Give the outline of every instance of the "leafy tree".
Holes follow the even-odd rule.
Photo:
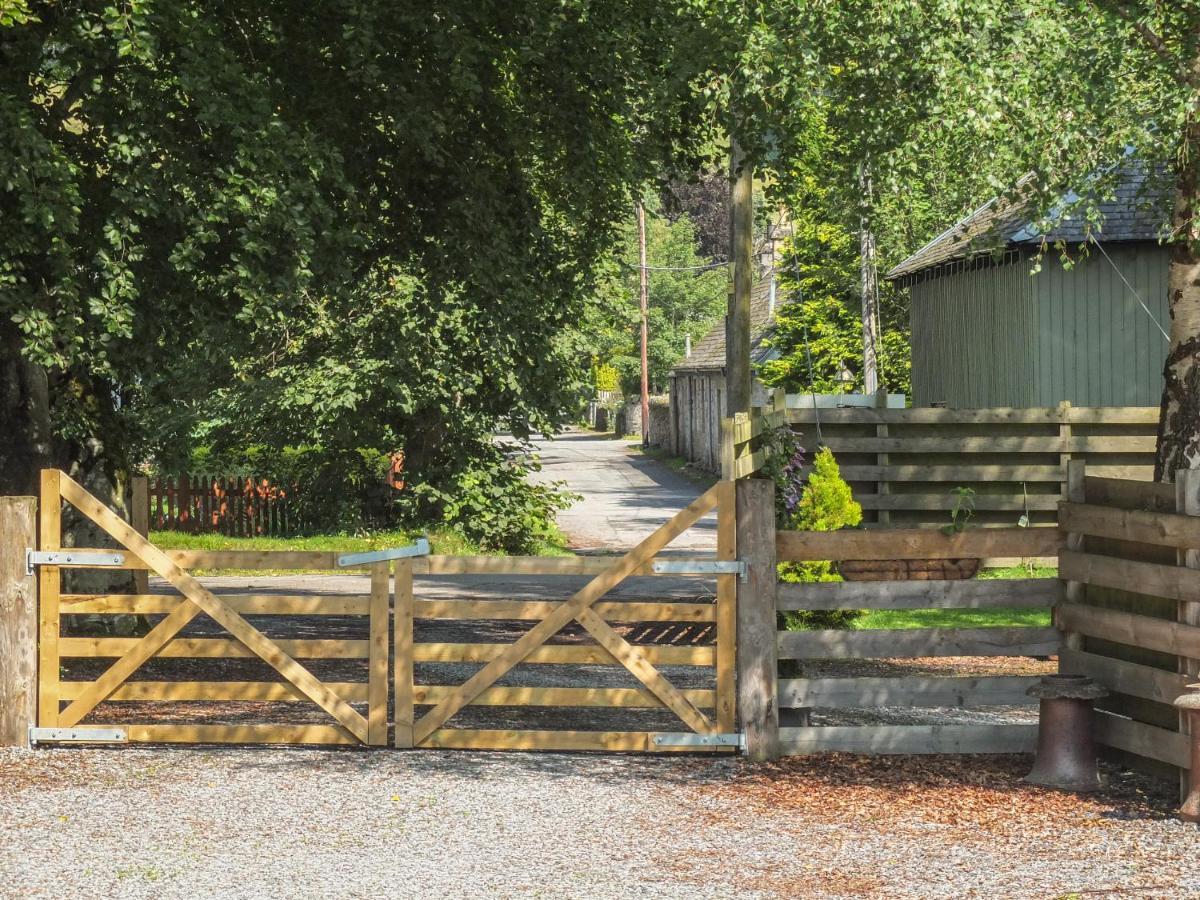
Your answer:
[[[688,334],[695,341],[707,333],[723,314],[726,303],[727,270],[701,268],[712,261],[699,254],[696,231],[686,213],[671,219],[656,215],[658,204],[652,201],[647,204],[647,265],[660,268],[649,272],[648,352],[649,376],[652,392],[665,390],[670,370],[683,358]],[[616,368],[624,394],[631,395],[640,392],[640,311],[637,225],[631,221],[622,225],[620,243],[606,262],[606,276],[589,302],[587,316],[577,335],[581,348],[599,364]]]
[[[727,125],[757,163],[772,170],[784,185],[810,150],[802,120],[817,110],[828,122],[853,170],[827,170],[829,182],[849,190],[858,166],[869,164],[875,183],[904,183],[927,159],[939,162],[936,172],[977,171],[992,193],[1016,197],[1014,173],[1032,172],[1021,191],[1031,207],[1062,215],[1059,195],[1133,151],[1153,169],[1165,162],[1175,202],[1170,222],[1163,223],[1172,248],[1169,282],[1172,331],[1166,366],[1157,467],[1158,476],[1169,481],[1175,468],[1200,466],[1200,278],[1200,229],[1196,224],[1200,185],[1200,6],[1195,0],[1169,4],[1140,0],[1020,0],[1016,4],[982,0],[797,0],[781,3],[717,3],[711,8],[726,21],[722,46],[739,61],[710,89],[728,111]],[[1107,187],[1101,174],[1079,200],[1090,219]]]
[[[334,454],[405,449],[438,509],[479,518],[479,507],[452,503],[455,487],[508,464],[490,438],[495,427],[520,437],[555,425],[572,406],[582,367],[561,335],[577,319],[629,207],[628,187],[676,164],[694,170],[702,144],[692,133],[706,101],[688,89],[704,59],[690,12],[616,0],[530,3],[521,8],[456,0],[421,5],[266,2],[252,8],[141,1],[122,5],[6,4],[0,32],[0,352],[5,390],[0,400],[0,476],[5,493],[30,491],[38,467],[64,466],[119,495],[121,474],[137,458],[182,459],[194,445],[306,447]],[[477,498],[507,489],[515,479],[497,477]]]
[[[795,188],[789,200],[792,210],[780,287],[792,300],[778,310],[775,333],[769,341],[782,355],[760,367],[765,384],[785,387],[788,391],[835,393],[844,389],[836,378],[843,367],[855,375],[855,387],[862,389],[863,337],[860,311],[859,240],[838,218],[838,210],[829,208],[828,194],[813,177]],[[882,289],[882,338],[879,359],[882,386],[888,390],[907,393],[910,389],[909,333],[906,303],[889,284]]]

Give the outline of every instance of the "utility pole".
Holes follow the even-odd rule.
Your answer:
[[[859,179],[862,214],[860,218],[860,271],[862,300],[861,305],[863,340],[863,363],[864,393],[870,395],[877,393],[879,389],[878,368],[878,314],[879,302],[876,266],[876,246],[869,214],[871,193],[870,169],[865,164],[860,168]]]
[[[639,251],[641,338],[640,344],[641,366],[641,424],[642,444],[644,448],[649,446],[649,391],[648,368],[648,272],[645,215],[644,206],[640,198],[636,205],[638,229]]]
[[[751,397],[750,341],[751,320],[750,307],[753,273],[753,170],[735,139],[731,147],[732,202],[730,259],[733,265],[733,290],[730,295],[726,327],[726,389],[727,397],[725,415],[731,417],[739,412],[749,412]]]

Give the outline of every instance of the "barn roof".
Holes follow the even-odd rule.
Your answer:
[[[755,364],[766,361],[778,352],[764,345],[765,340],[774,331],[774,318],[770,311],[770,278],[764,276],[751,290],[751,362]],[[723,319],[700,340],[693,344],[691,356],[682,359],[674,366],[673,371],[681,372],[688,371],[719,370],[724,368],[726,363],[726,344],[725,323]],[[776,300],[776,310],[787,301],[782,290],[777,289]]]
[[[1160,178],[1149,178],[1145,166],[1134,160],[1126,160],[1112,174],[1112,195],[1096,203],[1099,225],[1091,228],[1083,211],[1069,209],[1081,199],[1074,191],[1066,192],[1044,215],[1035,210],[1032,197],[1021,198],[1022,192],[1031,193],[1033,175],[1027,175],[1017,183],[1013,199],[994,198],[938,236],[886,274],[886,279],[894,280],[949,262],[992,253],[997,250],[1045,243],[1083,243],[1094,232],[1097,239],[1106,243],[1159,240],[1171,203]],[[1043,219],[1050,219],[1065,206],[1069,211],[1058,221],[1044,230],[1038,223]]]

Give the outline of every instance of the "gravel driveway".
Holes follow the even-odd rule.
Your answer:
[[[1193,897],[1200,894],[1197,828],[1169,819],[1170,801],[1131,776],[1110,773],[1122,789],[1090,800],[1028,787],[1018,781],[1029,760],[1009,757],[866,760],[827,755],[758,768],[733,759],[655,758],[606,755],[244,749],[61,749],[0,752],[0,894],[15,897],[761,897],[1036,898],[1107,894],[1131,897]]]

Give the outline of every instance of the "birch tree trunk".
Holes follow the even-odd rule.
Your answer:
[[[1186,127],[1183,147],[1178,157],[1177,193],[1173,214],[1173,239],[1168,276],[1169,306],[1171,318],[1169,351],[1164,368],[1164,384],[1160,413],[1155,475],[1156,481],[1173,482],[1176,470],[1200,468],[1200,231],[1195,216],[1200,207],[1200,120],[1193,118]]]

